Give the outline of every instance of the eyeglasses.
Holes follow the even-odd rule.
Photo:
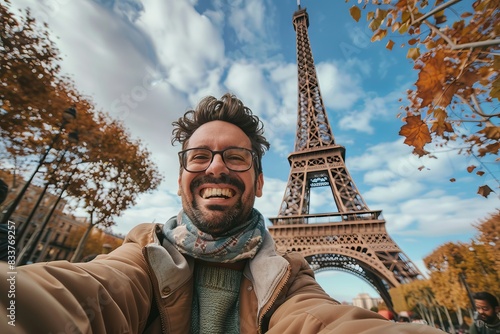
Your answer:
[[[216,154],[220,154],[225,165],[229,170],[237,172],[243,172],[248,170],[252,167],[253,161],[256,156],[255,152],[245,148],[233,147],[219,151],[215,151],[205,148],[192,148],[181,151],[178,153],[181,166],[188,172],[202,172],[208,169]]]

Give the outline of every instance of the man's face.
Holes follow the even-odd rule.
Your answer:
[[[220,235],[247,221],[254,204],[255,198],[262,196],[263,180],[262,173],[256,178],[255,166],[244,172],[235,172],[228,169],[224,163],[221,154],[216,154],[206,171],[194,173],[182,169],[178,180],[179,188],[178,193],[181,197],[184,210],[195,226],[204,232],[215,236]],[[220,121],[212,121],[201,126],[193,133],[185,149],[194,148],[207,148],[213,151],[220,151],[230,147],[236,147],[252,149],[250,140],[241,129],[231,123]]]
[[[483,321],[488,324],[491,324],[495,322],[497,317],[496,312],[498,312],[499,311],[494,309],[487,301],[483,300],[476,299],[475,302],[476,309],[478,313],[478,319]]]

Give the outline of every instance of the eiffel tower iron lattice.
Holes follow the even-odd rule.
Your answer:
[[[361,278],[373,287],[392,311],[393,305],[389,292],[390,288],[421,278],[421,273],[396,244],[387,233],[381,211],[370,210],[355,185],[345,165],[345,147],[336,144],[322,99],[308,35],[309,18],[305,8],[301,10],[300,6],[293,16],[293,23],[297,39],[298,95],[298,117],[295,150],[288,158],[291,168],[287,185],[278,216],[269,218],[273,225],[268,228],[278,247],[291,251],[300,251],[315,271],[329,270],[333,269],[348,272]],[[329,187],[338,212],[310,213],[311,189],[318,187]]]

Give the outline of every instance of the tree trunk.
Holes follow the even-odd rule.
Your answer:
[[[455,334],[456,334],[455,328],[451,318],[449,312],[447,308],[443,306],[444,311],[446,315],[450,330],[448,333]]]
[[[440,326],[441,329],[445,331],[446,328],[443,322],[443,321],[440,311],[440,307],[438,306],[436,306],[435,309],[439,320]]]
[[[81,238],[77,247],[70,261],[71,262],[78,262],[80,259],[82,255],[87,241],[94,226],[91,221],[90,222],[85,232]]]
[[[426,299],[427,301],[427,305],[429,305],[428,310],[428,311],[430,318],[430,324],[433,326],[435,326],[434,318],[432,310],[432,306],[436,304],[433,302],[433,298],[430,298],[428,294],[425,294]]]
[[[457,305],[456,306],[456,311],[458,323],[460,326],[461,328],[463,324],[463,313],[461,308]]]
[[[426,310],[425,306],[420,303],[418,303],[417,306],[418,309],[420,314],[421,314],[422,319],[424,319],[428,324],[430,323],[430,319]]]
[[[422,304],[418,303],[417,305],[417,309],[420,317],[428,323],[429,323],[429,321],[427,313],[426,314],[425,309]]]

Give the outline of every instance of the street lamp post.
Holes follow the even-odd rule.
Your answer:
[[[70,184],[73,177],[77,170],[78,165],[76,165],[69,176],[59,194],[57,199],[53,205],[50,212],[46,216],[40,228],[36,230],[34,234],[28,243],[28,244],[18,256],[18,261],[15,265],[22,265],[27,263],[32,257],[47,225],[61,199],[63,194],[66,190]]]
[[[17,264],[25,264],[31,257],[34,250],[38,243],[45,228],[60,200],[62,195],[67,188],[73,176],[77,169],[75,165],[75,167],[66,181],[57,199],[50,212],[47,214],[43,223],[40,227],[36,229],[34,234],[33,234],[25,247],[23,248],[19,254]],[[78,142],[78,132],[73,132],[68,135],[68,139],[70,143],[75,144]],[[61,162],[64,158],[66,151],[67,153],[68,148],[67,147],[58,162],[56,166],[58,167]],[[40,196],[37,204],[39,204],[44,194],[44,191]],[[30,217],[32,217],[37,207],[31,212]],[[26,224],[30,224],[30,220],[26,220]],[[23,232],[24,232],[29,228],[26,226]],[[47,182],[45,190],[48,186],[48,182]]]
[[[0,224],[7,224],[9,219],[21,201],[26,191],[48,155],[53,146],[59,138],[60,135],[63,129],[68,123],[76,118],[76,108],[70,107],[63,112],[63,119],[60,126],[59,130],[52,140],[50,144],[44,153],[34,171],[17,196],[14,200],[9,206],[3,215],[2,220]]]
[[[47,181],[43,189],[38,198],[38,199],[25,222],[17,235],[17,239],[19,246],[21,243],[24,235],[28,229],[29,225],[43,198],[51,182]],[[68,135],[69,142],[74,143],[78,142],[78,132],[73,132]],[[66,154],[69,148],[66,148],[60,158],[58,160],[54,172],[58,169]]]
[[[460,272],[459,274],[459,278],[461,282],[465,288],[471,305],[472,310],[475,310],[475,305],[471,290],[470,289],[465,276],[463,272]]]

